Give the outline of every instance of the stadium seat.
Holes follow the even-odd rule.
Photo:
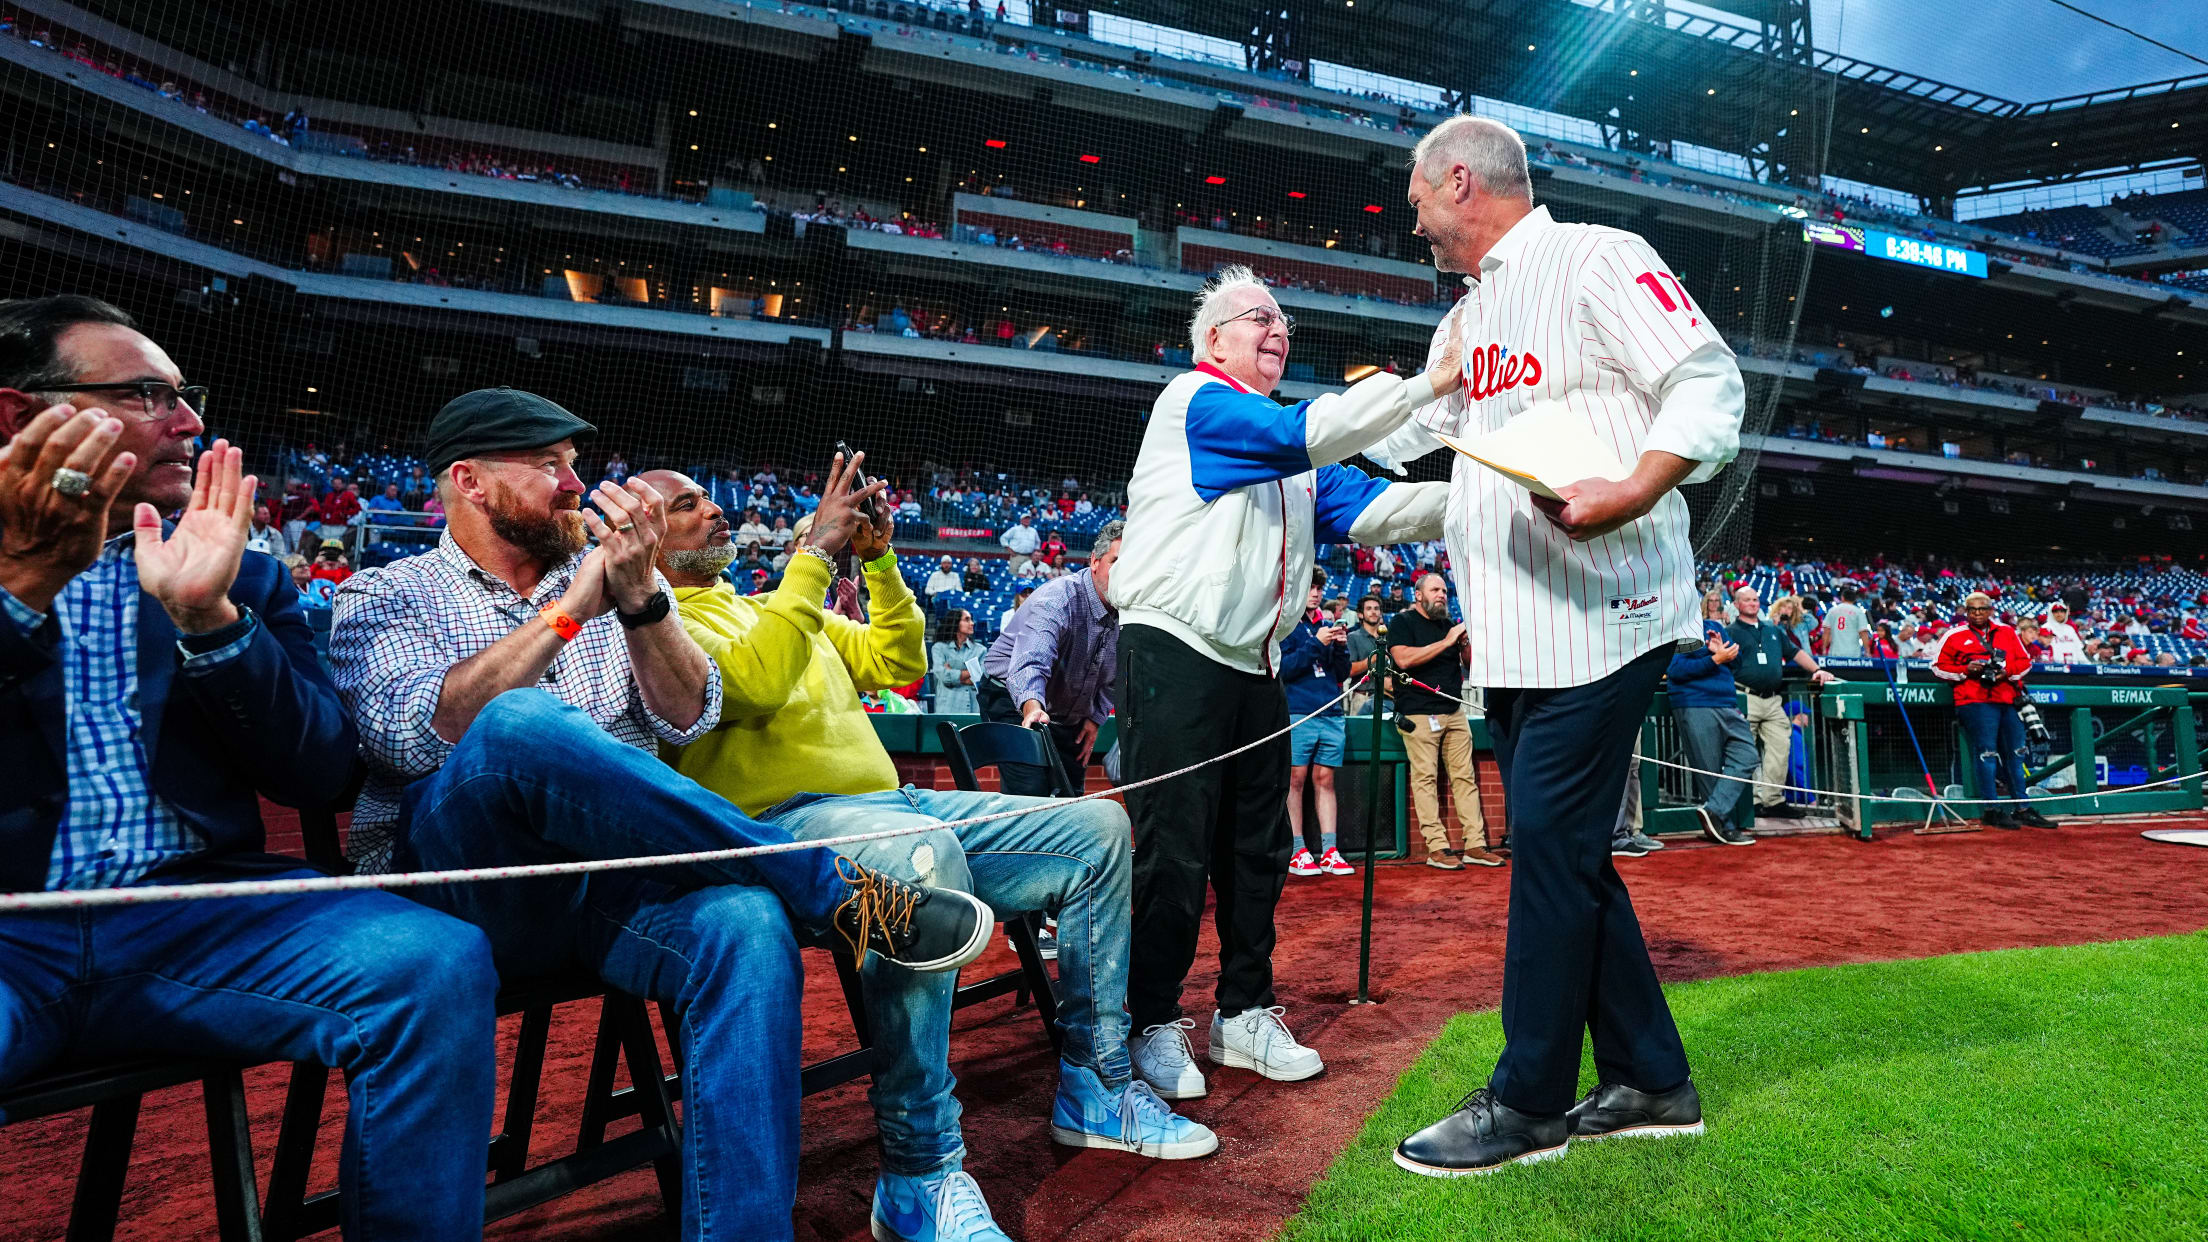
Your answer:
[[[939,741],[956,787],[967,792],[980,791],[979,771],[1007,762],[1039,764],[1049,770],[1056,797],[1074,797],[1079,792],[1044,733],[1004,723],[981,722],[960,727],[947,719],[936,724]],[[1036,937],[1042,926],[1042,914],[1031,912],[1005,922],[1005,931],[1020,961],[1020,967],[984,981],[958,987],[954,995],[953,1010],[1013,992],[1015,1007],[1024,1006],[1032,995],[1048,1041],[1055,1052],[1061,1048],[1061,1036],[1054,1022],[1058,1005],[1055,981],[1041,959]]]
[[[487,1167],[492,1179],[486,1194],[486,1221],[495,1221],[648,1163],[655,1165],[663,1207],[672,1219],[681,1218],[680,1135],[672,1105],[680,1096],[680,1074],[664,1074],[644,1002],[579,973],[507,983],[497,998],[498,1014],[523,1014],[501,1131],[488,1144]],[[288,1090],[259,1231],[271,1242],[285,1242],[337,1226],[340,1208],[338,1191],[306,1194],[328,1083],[328,1067],[297,1061]],[[530,1168],[529,1151],[554,1007],[595,997],[601,999],[600,1020],[576,1151]],[[303,808],[299,816],[305,853],[312,864],[335,875],[351,873],[338,837],[335,807]],[[641,1128],[608,1141],[604,1134],[609,1123],[630,1116],[641,1117]],[[625,1058],[631,1087],[614,1087],[615,1070]],[[676,1057],[681,1055],[675,1024],[662,1013]]]
[[[240,1062],[149,1058],[100,1064],[60,1067],[0,1091],[0,1126],[88,1108],[92,1112],[67,1227],[70,1242],[107,1242],[116,1229],[142,1098],[148,1092],[195,1082],[201,1083],[213,1177],[217,1236],[224,1242],[241,1242],[262,1236]]]

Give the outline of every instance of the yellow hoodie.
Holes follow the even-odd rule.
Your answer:
[[[822,604],[832,578],[828,566],[812,554],[792,556],[780,586],[769,598],[738,596],[728,583],[676,590],[682,624],[720,669],[724,695],[720,723],[698,742],[662,753],[680,771],[754,816],[798,793],[853,794],[888,791],[898,787],[898,774],[859,701],[859,692],[910,685],[927,674],[925,615],[890,557],[866,571],[872,622],[866,626],[826,612]]]

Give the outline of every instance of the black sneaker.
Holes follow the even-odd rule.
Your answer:
[[[1632,837],[1613,837],[1610,848],[1613,857],[1628,857],[1637,858],[1646,856],[1651,852]]]
[[[1485,1086],[1466,1096],[1454,1113],[1401,1141],[1393,1154],[1394,1163],[1408,1171],[1429,1177],[1457,1177],[1492,1173],[1509,1165],[1556,1158],[1565,1155],[1571,1138],[1568,1117],[1534,1118],[1501,1104]]]
[[[995,923],[990,907],[965,891],[908,884],[839,856],[838,873],[850,887],[850,894],[831,917],[862,966],[868,952],[878,953],[891,962],[916,972],[952,971],[977,958],[987,947]]]
[[[1987,808],[1982,816],[1982,821],[1985,826],[1998,829],[2015,830],[2020,827],[2018,820],[2005,810],[1998,808]]]
[[[1722,823],[1705,808],[1696,806],[1695,810],[1702,825],[1703,835],[1715,843],[1733,846],[1746,846],[1756,844],[1756,838],[1728,823]]]
[[[1760,818],[1791,820],[1805,819],[1809,811],[1798,805],[1783,801],[1775,804],[1756,806],[1756,815]]]
[[[2058,827],[2058,823],[2042,814],[2033,808],[2026,806],[2013,813],[2013,818],[2020,824],[2037,828],[2053,829]]]
[[[1652,1095],[1622,1084],[1600,1084],[1567,1113],[1574,1141],[1589,1141],[1613,1137],[1663,1137],[1677,1135],[1700,1135],[1704,1130],[1698,1094],[1691,1080],[1661,1095]]]

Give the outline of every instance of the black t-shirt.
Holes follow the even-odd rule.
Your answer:
[[[1455,624],[1445,618],[1437,623],[1414,608],[1406,608],[1388,621],[1388,641],[1391,647],[1425,648],[1444,639]],[[1411,676],[1451,696],[1463,695],[1464,670],[1457,650],[1446,649],[1424,664],[1407,667],[1403,670]],[[1463,708],[1461,703],[1408,684],[1398,677],[1394,700],[1398,714],[1451,714]]]

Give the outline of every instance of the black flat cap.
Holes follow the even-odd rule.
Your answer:
[[[595,435],[596,428],[556,403],[535,394],[503,386],[472,391],[449,401],[431,421],[423,451],[430,474],[437,474],[457,461],[484,453],[539,448],[566,439]]]

